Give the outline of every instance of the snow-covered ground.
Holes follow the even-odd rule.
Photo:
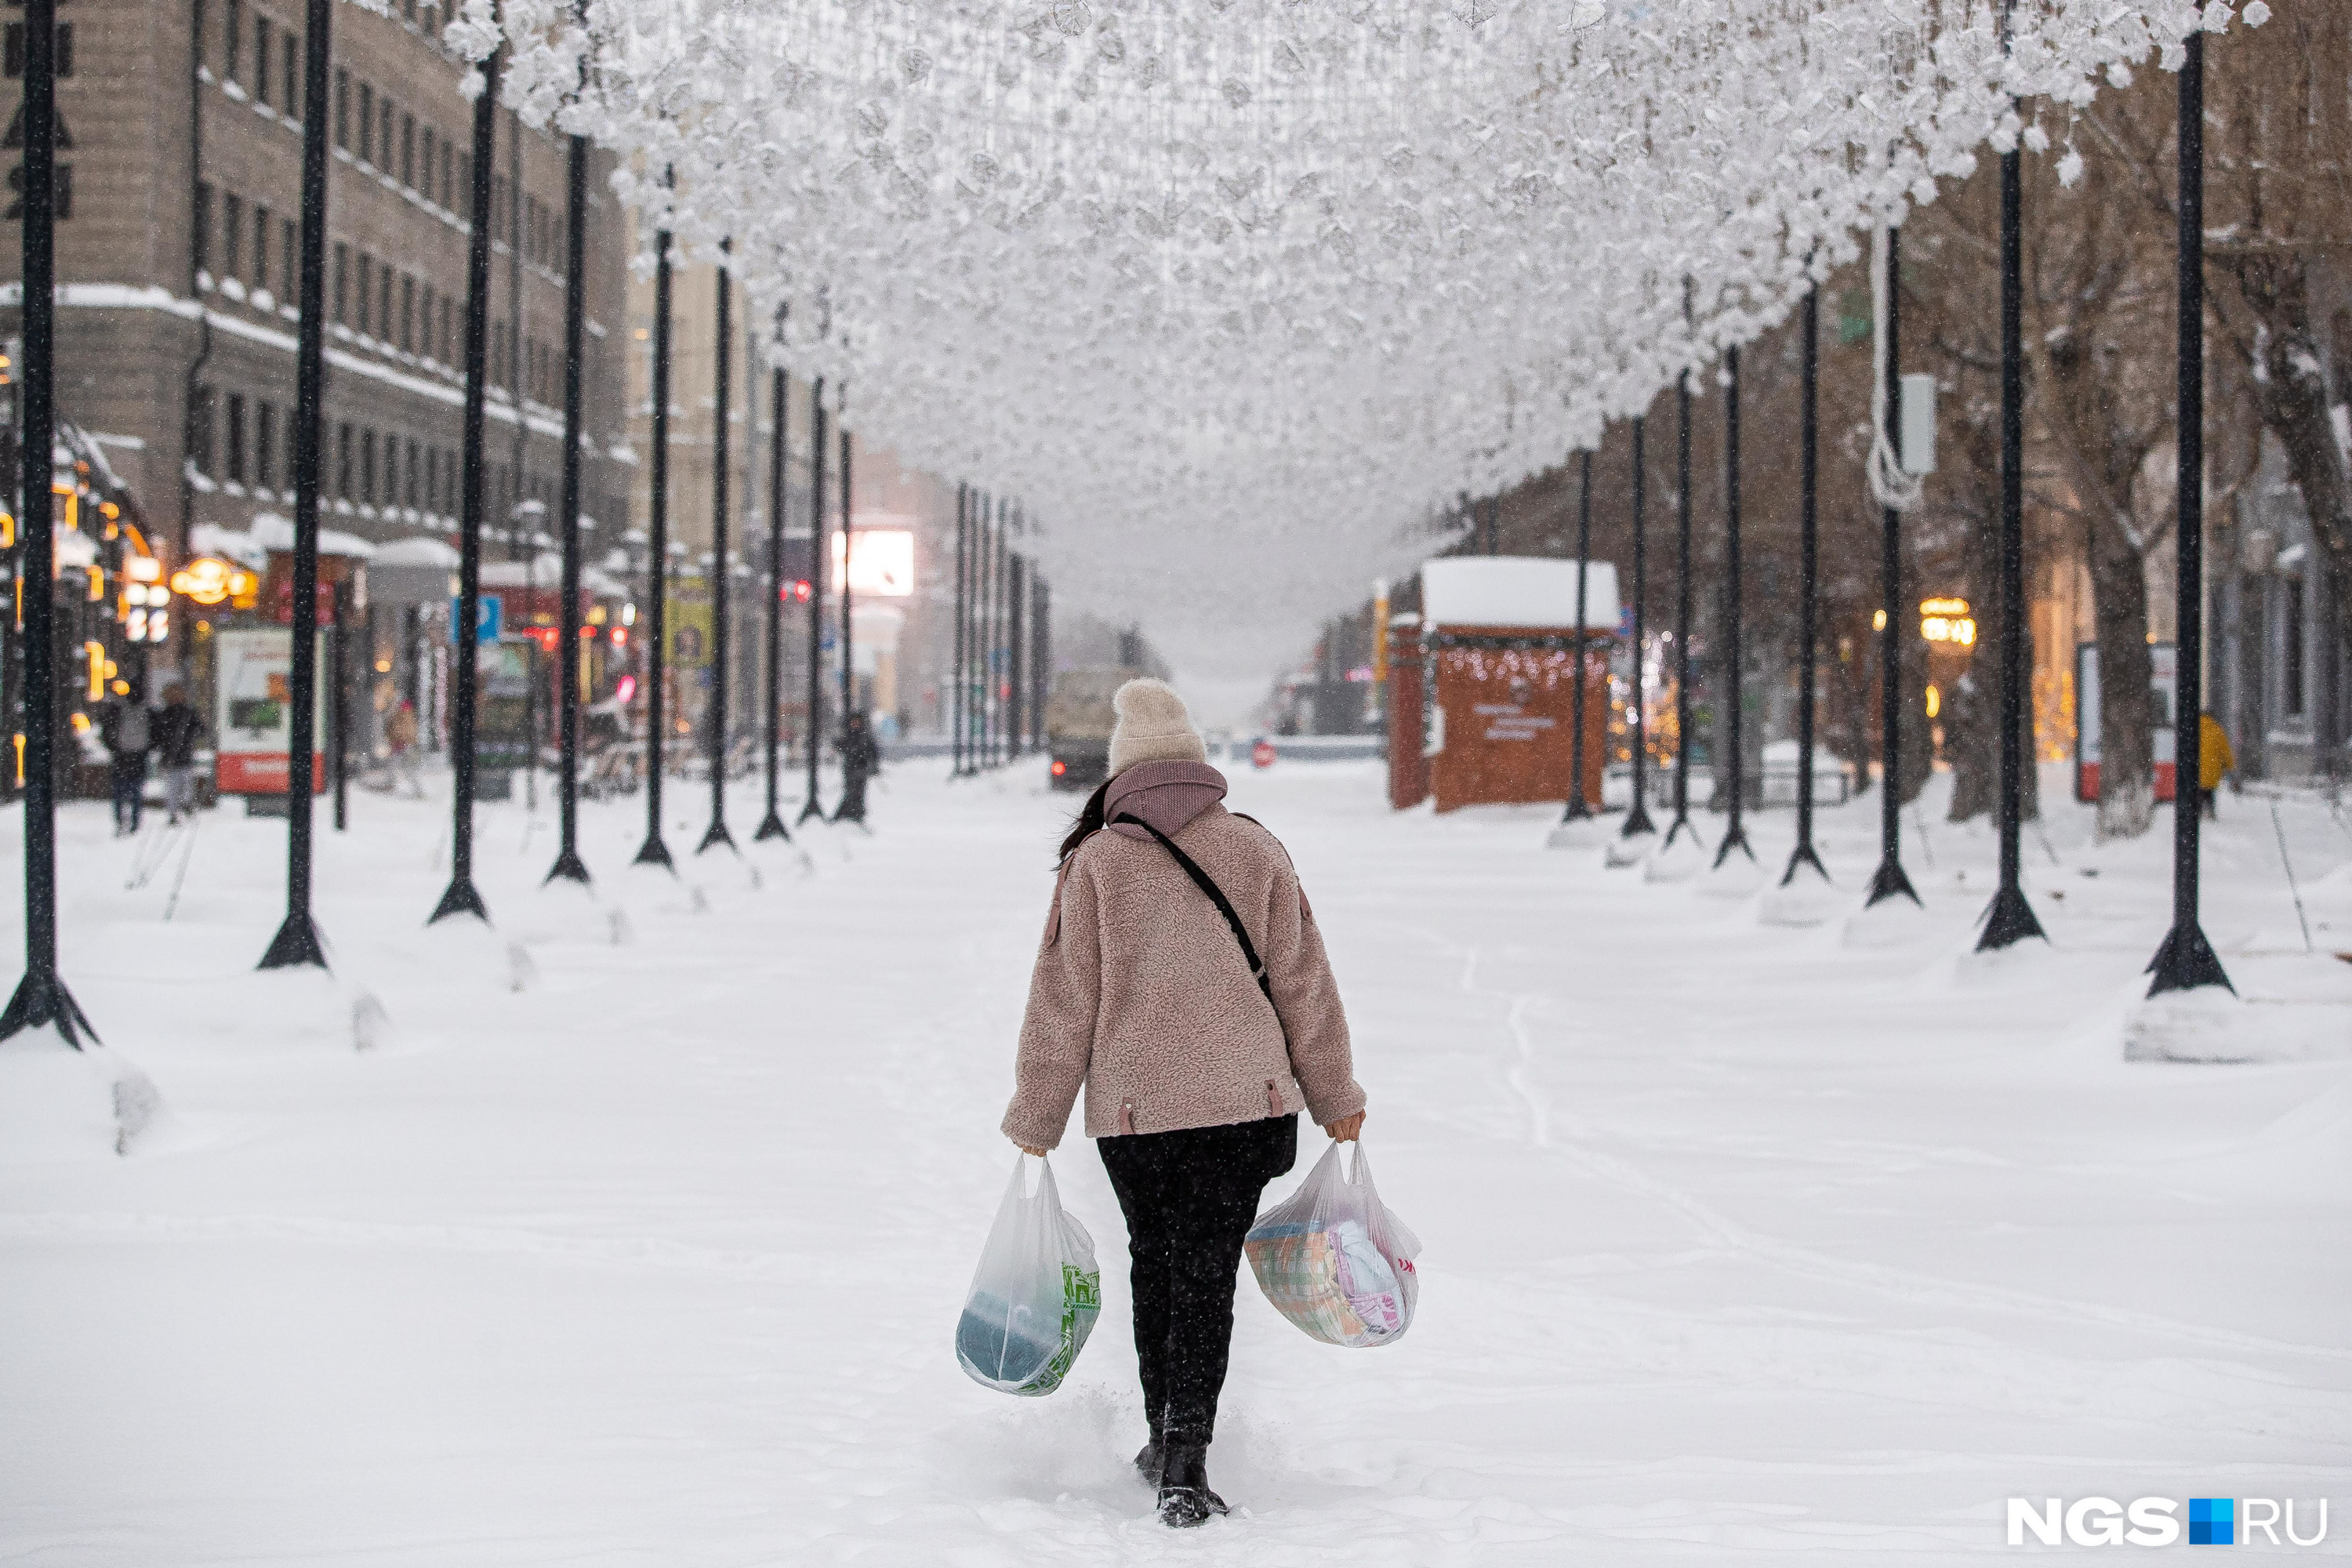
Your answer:
[[[443,807],[356,795],[350,834],[321,833],[318,900],[336,980],[253,972],[281,910],[283,826],[213,814],[169,923],[170,868],[138,889],[96,806],[64,813],[66,973],[106,1040],[160,1086],[170,1117],[129,1155],[0,1164],[0,1563],[32,1564],[1718,1564],[1871,1550],[1927,1565],[2000,1553],[2007,1497],[2335,1496],[2326,1553],[2352,1551],[2352,835],[2308,798],[2283,808],[2319,953],[2307,957],[2264,802],[2227,796],[2207,856],[2207,924],[2249,1004],[2322,1057],[2271,1065],[2126,1064],[2121,1033],[2166,919],[2167,835],[2099,847],[2053,773],[2048,845],[2029,839],[2029,885],[2055,944],[1988,963],[1963,956],[1991,873],[1990,837],[1907,816],[1926,916],[1856,947],[1843,928],[1761,925],[1757,904],[1542,847],[1549,810],[1390,814],[1370,764],[1288,764],[1237,780],[1234,799],[1286,838],[1315,900],[1353,1017],[1382,1194],[1423,1237],[1422,1315],[1402,1343],[1370,1353],[1318,1346],[1275,1316],[1245,1277],[1213,1476],[1236,1515],[1184,1536],[1160,1529],[1126,1462],[1140,1438],[1118,1215],[1092,1149],[1074,1137],[1055,1165],[1105,1258],[1105,1321],[1060,1394],[1019,1403],[973,1386],[953,1363],[951,1325],[1013,1157],[995,1128],[1065,799],[1042,794],[1033,767],[953,786],[910,763],[876,797],[874,837],[814,830],[808,853],[688,860],[682,886],[623,869],[642,832],[641,802],[585,807],[583,848],[604,880],[596,907],[534,890],[553,852],[547,812],[484,807],[478,863],[497,935],[420,929],[446,879]],[[1823,816],[1828,861],[1850,900],[1874,859],[1876,800]],[[674,785],[671,842],[683,859],[701,833],[703,793]],[[373,1050],[352,1044],[370,996],[389,1014]],[[1777,868],[1791,824],[1772,813],[1756,838]]]

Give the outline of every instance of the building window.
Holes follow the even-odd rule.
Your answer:
[[[357,331],[362,335],[371,334],[371,310],[373,292],[370,284],[373,268],[372,258],[363,250],[357,255],[355,289],[357,305],[355,325]]]
[[[441,358],[444,363],[454,363],[453,301],[446,294],[440,300],[439,333],[441,344]]]
[[[387,174],[393,172],[395,161],[395,108],[392,100],[387,96],[381,100],[380,121],[380,132],[378,142],[380,165]]]
[[[427,447],[425,451],[425,508],[428,511],[436,512],[440,510],[440,481],[439,453],[436,447]]]
[[[404,113],[401,118],[400,159],[400,181],[404,185],[415,189],[415,181],[416,124],[413,115]]]
[[[192,238],[192,252],[194,266],[199,272],[209,271],[212,258],[210,235],[212,223],[213,188],[208,183],[199,182],[195,187],[193,206]]]
[[[337,68],[334,77],[334,139],[336,146],[346,150],[350,149],[350,76],[347,68]]]
[[[404,505],[410,510],[415,510],[419,504],[420,457],[419,445],[413,437],[405,442],[405,464]]]
[[[376,495],[376,436],[373,430],[363,430],[361,434],[361,464],[360,498],[362,504],[373,504]]]
[[[363,82],[358,89],[359,142],[356,156],[363,163],[373,163],[373,139],[375,124],[373,89]]]
[[[254,434],[255,482],[262,488],[273,488],[276,483],[276,412],[273,405],[265,401],[256,405]]]
[[[226,399],[226,478],[232,482],[243,484],[247,479],[246,419],[246,400],[243,395],[232,394]]]
[[[436,135],[428,123],[418,126],[418,177],[414,185],[428,201],[436,199]]]
[[[394,330],[393,304],[394,299],[394,271],[388,264],[378,268],[378,283],[379,289],[377,320],[379,333],[388,347],[393,341]]]
[[[2281,578],[2281,644],[2282,647],[2281,710],[2284,717],[2301,721],[2306,714],[2305,671],[2305,608],[2304,579],[2297,575]]]
[[[240,70],[244,17],[241,0],[224,0],[224,79],[233,82],[237,79]]]
[[[243,200],[233,193],[223,195],[222,253],[222,269],[224,277],[241,278],[245,212]]]
[[[427,359],[435,357],[436,344],[434,339],[435,304],[435,292],[430,283],[421,285],[421,300],[419,319],[418,349]]]
[[[26,24],[9,21],[0,31],[0,57],[5,57],[5,74],[7,79],[20,79],[26,68]],[[54,74],[61,79],[74,75],[74,29],[72,22],[64,22],[57,25],[55,38]]]
[[[349,247],[344,242],[337,242],[333,247],[331,319],[338,324],[348,324]]]
[[[252,280],[257,289],[268,289],[270,276],[268,262],[272,215],[268,207],[257,205],[254,209]]]
[[[457,182],[454,170],[457,167],[456,150],[445,137],[441,145],[441,166],[440,171],[441,204],[444,207],[454,211],[457,204]]]
[[[257,102],[265,106],[269,103],[272,90],[270,66],[270,22],[265,17],[256,16],[254,29],[254,97]]]
[[[213,470],[215,391],[209,384],[199,384],[194,390],[189,404],[184,438],[186,463],[198,474],[208,474]]]
[[[352,464],[352,426],[348,422],[341,422],[337,428],[337,474],[336,491],[339,498],[347,502],[352,499],[353,468]]]
[[[416,283],[413,277],[404,277],[401,283],[398,342],[403,352],[410,353],[415,351],[414,331]]]
[[[281,219],[280,231],[280,296],[285,302],[291,303],[296,300],[298,289],[297,279],[299,253],[299,232],[294,218]]]
[[[299,116],[303,109],[301,81],[301,38],[289,33],[281,37],[279,48],[282,79],[281,107],[285,113]]]

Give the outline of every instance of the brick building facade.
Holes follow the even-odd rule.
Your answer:
[[[302,47],[300,0],[77,0],[61,11],[59,179],[71,190],[58,229],[58,406],[59,417],[90,431],[136,496],[156,549],[177,560],[201,523],[243,530],[261,512],[291,513]],[[425,0],[398,0],[390,17],[338,5],[331,93],[327,382],[321,476],[322,522],[374,541],[454,535],[457,510],[471,107],[457,89],[466,69],[438,42],[445,13]],[[523,500],[554,506],[561,479],[565,145],[502,112],[494,178],[486,517],[497,531]],[[588,183],[583,507],[597,551],[620,542],[635,467],[626,445],[624,347],[628,230],[598,153]],[[0,269],[14,275],[17,235],[0,229]],[[8,75],[21,73],[21,23],[9,23]]]

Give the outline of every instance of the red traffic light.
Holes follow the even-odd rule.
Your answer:
[[[813,584],[808,579],[800,579],[784,584],[780,591],[780,597],[787,602],[793,601],[805,602],[813,596]]]

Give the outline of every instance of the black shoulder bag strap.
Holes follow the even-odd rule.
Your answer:
[[[1278,1027],[1282,1027],[1286,1044],[1287,1037],[1278,1008],[1275,1003],[1269,975],[1233,904],[1215,881],[1167,836],[1150,824],[1129,815],[1123,815],[1113,821],[1129,823],[1150,834],[1169,853],[1198,888],[1211,900],[1235,938],[1259,989],[1275,1010]]]

